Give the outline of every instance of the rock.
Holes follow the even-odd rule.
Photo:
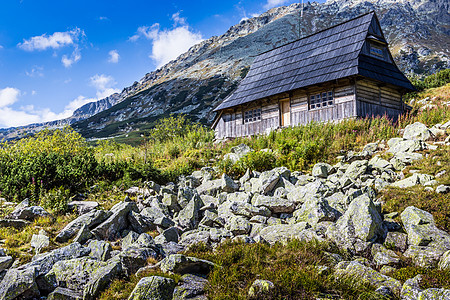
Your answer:
[[[318,163],[316,164],[315,164],[312,170],[312,176],[318,177],[321,178],[327,178],[329,174],[333,167],[330,165],[326,163]]]
[[[90,239],[94,237],[94,236],[86,225],[82,225],[82,226],[75,237],[73,241],[78,243],[83,244]]]
[[[423,246],[444,245],[450,250],[450,235],[443,231],[438,229],[435,224],[433,216],[429,213],[425,211],[419,209],[413,206],[409,206],[402,212],[401,217],[402,222],[408,235],[408,244],[416,246]]]
[[[62,229],[60,233],[56,236],[55,240],[60,243],[66,242],[76,234],[84,225],[91,229],[92,228],[107,219],[110,214],[111,213],[100,210],[94,210],[90,212],[80,216],[71,222]]]
[[[393,266],[398,265],[401,261],[399,256],[393,251],[382,247],[381,251],[379,251],[374,255],[373,260],[376,264],[379,267],[387,265],[389,266]]]
[[[34,219],[42,217],[47,217],[51,216],[45,209],[39,206],[24,206],[26,207],[19,206],[19,207],[9,214],[7,218],[12,219],[20,219],[30,221],[36,220]]]
[[[185,251],[186,249],[185,247],[174,242],[168,242],[161,245],[162,250],[162,254],[163,256],[167,256],[172,254],[176,254],[180,252]]]
[[[112,215],[102,223],[94,229],[92,231],[93,234],[101,239],[108,240],[112,240],[116,239],[120,236],[120,232],[128,226],[128,214],[132,211],[139,212],[136,203],[132,202],[120,202],[111,208]]]
[[[173,242],[178,243],[179,238],[178,229],[175,227],[170,227],[162,232],[160,235],[155,238],[155,242],[160,244],[169,242]]]
[[[201,195],[206,195],[215,196],[221,192],[221,179],[217,179],[219,180],[207,180],[203,182],[200,186],[196,188],[196,191]]]
[[[370,160],[368,164],[370,168],[380,170],[378,171],[382,171],[386,169],[393,169],[393,167],[391,163],[377,155],[378,156],[375,156],[371,159]]]
[[[67,246],[53,250],[53,251],[41,254],[34,256],[31,262],[21,267],[22,268],[26,267],[28,268],[32,267],[36,267],[37,276],[44,275],[50,271],[56,262],[61,261],[82,257],[88,255],[90,251],[89,249],[82,246],[76,242]]]
[[[155,229],[155,224],[153,223],[153,219],[152,219],[147,216],[141,215],[141,214],[134,211],[131,211],[128,215],[128,220],[133,230],[138,233],[142,233],[150,231]]]
[[[190,274],[184,274],[180,279],[177,286],[175,288],[173,294],[173,300],[186,300],[190,299],[201,300],[207,300],[205,293],[206,286],[208,282],[207,280],[201,277]]]
[[[104,241],[100,241],[94,240],[88,244],[88,248],[90,249],[90,254],[88,255],[92,258],[102,261],[106,261],[111,258],[111,254],[113,250],[111,246],[108,242]]]
[[[200,243],[207,245],[209,244],[210,236],[209,231],[205,231],[194,230],[183,233],[179,242],[182,246],[187,246]]]
[[[10,256],[1,256],[0,259],[0,272],[9,268],[10,268],[13,263],[13,258]]]
[[[257,193],[261,193],[259,194],[265,195],[269,194],[277,185],[281,176],[289,179],[290,171],[285,168],[277,168],[272,170],[264,172],[260,174],[259,178],[254,178],[249,181],[252,183],[252,192]]]
[[[388,152],[396,154],[401,153],[407,152],[411,153],[412,152],[425,150],[426,146],[424,142],[419,140],[406,140],[395,138],[388,141],[389,148]]]
[[[344,175],[354,181],[355,180],[360,176],[366,172],[368,165],[368,161],[366,160],[359,160],[352,162],[345,172],[345,174]]]
[[[271,212],[268,208],[264,206],[258,207],[254,206],[251,204],[243,202],[233,202],[230,207],[231,211],[236,215],[245,216],[243,217],[251,218],[254,216],[263,216],[270,217],[271,213]]]
[[[268,226],[262,229],[259,234],[265,241],[271,244],[278,242],[286,243],[291,240],[296,239],[302,240],[305,239],[304,230],[311,226],[305,222],[301,222],[294,224],[284,224]]]
[[[268,294],[271,290],[273,290],[275,286],[274,285],[271,281],[256,279],[252,284],[249,289],[248,295],[250,298],[263,297]]]
[[[6,219],[0,219],[0,227],[12,227],[16,229],[21,230],[22,228],[27,226],[31,224],[31,222],[24,220]]]
[[[158,231],[162,231],[162,230],[166,229],[175,225],[175,222],[170,219],[171,218],[165,217],[161,217],[163,218],[158,218],[154,220],[154,224],[158,227]]]
[[[92,201],[72,201],[68,203],[68,209],[72,211],[76,210],[80,216],[91,211],[97,208],[98,208],[99,204],[98,202]]]
[[[416,277],[406,280],[402,287],[401,292],[401,299],[404,300],[415,300],[419,299],[419,296],[422,291],[422,290],[419,285],[422,278],[421,275],[417,275]]]
[[[149,299],[156,300],[171,300],[172,296],[175,286],[175,282],[173,279],[157,276],[152,276],[150,277],[145,277],[140,280],[132,292],[128,299],[131,300],[145,300]]]
[[[312,198],[304,203],[299,210],[295,211],[293,215],[296,219],[296,222],[306,222],[312,225],[325,221],[334,221],[338,217],[339,213],[329,205],[327,200],[323,198]]]
[[[75,291],[66,288],[58,287],[53,291],[53,292],[49,294],[47,300],[80,300],[84,299],[82,293],[79,293]]]
[[[419,296],[419,300],[433,300],[450,299],[450,289],[446,289],[430,288],[431,289],[427,289],[421,292]]]
[[[121,244],[122,250],[125,250],[133,246],[133,245],[139,237],[139,236],[140,235],[133,231],[130,231],[122,240]]]
[[[450,250],[446,252],[442,255],[442,256],[440,260],[438,265],[439,269],[444,270],[450,270]]]
[[[450,186],[448,185],[439,185],[438,187],[437,185],[435,192],[436,190],[436,193],[446,194],[450,192]]]
[[[224,173],[221,178],[221,189],[223,192],[230,193],[237,191],[239,188],[238,184],[235,183],[229,176]]]
[[[436,267],[440,259],[443,255],[446,250],[446,248],[427,247],[423,246],[418,246],[410,245],[406,251],[402,254],[406,257],[411,258],[413,264],[418,267],[430,269]]]
[[[123,275],[124,271],[123,272],[122,262],[114,257],[107,261],[106,265],[98,269],[93,272],[89,281],[85,286],[83,290],[83,300],[93,300],[110,284],[112,280],[118,277]]]
[[[240,145],[233,147],[230,149],[230,153],[224,155],[224,160],[230,159],[234,164],[235,163],[238,161],[248,153],[254,151],[250,147],[245,144],[240,144]]]
[[[374,142],[376,143],[371,143],[367,144],[364,146],[362,151],[365,152],[369,152],[372,156],[378,149],[378,143]]]
[[[395,297],[394,293],[392,291],[389,287],[385,286],[379,286],[375,291],[375,293],[377,293],[383,297],[387,299],[394,299]]]
[[[239,216],[231,218],[229,225],[227,229],[231,231],[234,235],[248,234],[249,233],[251,229],[251,225],[246,218],[245,218]]]
[[[388,232],[386,236],[386,238],[384,244],[385,247],[403,252],[407,249],[407,234],[398,232]]]
[[[401,283],[397,280],[382,274],[358,262],[353,261],[351,262],[345,261],[338,264],[335,269],[335,275],[338,277],[343,277],[348,276],[353,277],[362,283],[369,284],[375,288],[379,288],[383,286],[387,287],[397,296],[399,296],[401,291],[402,287]]]
[[[201,198],[197,195],[195,195],[189,202],[186,206],[186,207],[181,210],[178,215],[177,220],[178,223],[182,228],[193,229],[197,227],[199,222],[199,216],[198,214],[199,210],[202,206]]]
[[[414,122],[416,123],[412,124],[406,126],[404,131],[403,138],[409,140],[422,140],[426,141],[432,137],[432,133],[431,132],[427,127],[427,126],[419,122]]]
[[[41,250],[49,246],[49,238],[44,230],[41,229],[37,235],[35,234],[33,234],[30,244],[31,244],[31,247],[35,249],[35,254],[41,253],[40,252]]]
[[[433,176],[426,174],[414,173],[413,175],[409,177],[399,181],[393,183],[391,186],[401,188],[407,188],[420,184],[424,185],[425,184],[433,179]]]
[[[268,208],[273,213],[292,213],[295,209],[295,203],[290,200],[286,199],[271,197],[270,196],[258,195],[252,200],[252,204],[257,207],[259,207],[263,206]]]
[[[36,284],[35,279],[37,276],[36,267],[32,267],[28,268],[18,269],[13,268],[8,270],[1,283],[0,284],[0,299],[5,300],[10,300],[19,298],[25,299],[30,298],[39,297],[39,291]]]
[[[330,235],[333,240],[335,240],[338,245],[343,244],[356,238],[364,242],[372,241],[380,237],[384,237],[385,232],[382,219],[376,207],[370,198],[365,193],[352,201],[344,215],[339,218],[337,222],[328,228],[327,232],[327,236]]]
[[[174,254],[167,257],[161,261],[160,267],[161,271],[166,273],[170,272],[183,275],[186,274],[200,274],[207,275],[215,266],[215,264],[209,261],[200,259],[194,257],[190,257],[180,254]]]
[[[53,289],[59,286],[71,289],[78,292],[82,292],[85,286],[91,279],[93,273],[100,268],[105,267],[107,263],[98,260],[85,257],[56,262],[50,271],[44,277],[44,279],[47,283]]]

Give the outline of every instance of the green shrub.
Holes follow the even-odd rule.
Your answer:
[[[50,190],[43,194],[40,199],[40,205],[46,209],[50,209],[54,212],[59,213],[63,213],[67,212],[68,207],[68,203],[70,199],[70,190],[67,190],[61,187]]]

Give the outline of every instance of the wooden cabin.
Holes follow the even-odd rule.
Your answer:
[[[213,125],[218,139],[238,137],[264,133],[277,128],[308,123],[312,121],[334,121],[349,118],[383,115],[395,119],[406,109],[401,95],[415,89],[410,82],[395,64],[375,13],[371,12],[261,54],[257,56],[248,73],[234,92],[227,97],[215,110],[217,114]]]

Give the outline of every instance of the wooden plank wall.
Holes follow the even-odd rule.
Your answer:
[[[357,99],[357,115],[360,117],[368,117],[386,114],[389,118],[397,119],[399,114],[401,114],[403,110],[402,97],[398,91],[388,86],[379,86],[374,82],[367,80],[361,80],[356,83]]]

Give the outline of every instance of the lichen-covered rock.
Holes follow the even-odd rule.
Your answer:
[[[417,275],[416,277],[406,280],[402,287],[401,292],[401,299],[404,300],[415,300],[419,299],[419,296],[422,291],[420,287],[420,282],[422,278],[421,275]]]
[[[48,295],[47,300],[81,300],[84,298],[83,297],[82,293],[77,292],[66,288],[58,287],[53,291],[53,292]]]
[[[399,181],[393,183],[391,186],[396,187],[403,188],[407,188],[420,184],[424,185],[425,184],[433,179],[433,176],[427,174],[423,174],[415,173],[413,175],[409,177]]]
[[[249,233],[251,229],[251,225],[247,219],[243,217],[237,216],[236,217],[232,217],[227,227],[227,229],[231,231],[234,235],[248,234]]]
[[[1,256],[0,259],[0,272],[1,272],[6,269],[10,268],[13,262],[13,258],[10,256]]]
[[[92,201],[72,201],[67,204],[70,211],[77,211],[79,215],[81,215],[89,212],[97,208],[98,208],[99,204],[98,202]]]
[[[94,236],[86,225],[83,225],[78,232],[73,241],[78,243],[83,244],[90,239],[94,237]]]
[[[244,144],[240,144],[240,145],[233,147],[230,149],[230,153],[224,155],[224,160],[230,160],[234,163],[235,163],[244,156],[250,152],[254,151],[248,145]]]
[[[250,218],[258,215],[263,216],[270,217],[271,213],[271,212],[267,207],[263,206],[258,207],[253,205],[249,203],[241,202],[233,202],[230,207],[231,211],[236,215],[239,215],[244,216]]]
[[[140,280],[130,295],[129,300],[146,300],[150,299],[155,300],[171,300],[172,298],[173,291],[175,287],[175,281],[172,279],[159,276],[152,276],[150,277],[145,277]]]
[[[296,219],[297,222],[306,222],[312,225],[325,221],[333,221],[338,218],[339,213],[329,205],[327,200],[324,198],[312,198],[304,203],[299,210],[295,211],[293,215]]]
[[[184,209],[183,207],[183,209],[179,212],[177,219],[178,224],[182,227],[184,228],[193,229],[197,227],[199,222],[199,217],[198,213],[200,208],[201,208],[202,204],[201,198],[197,195],[194,195]]]
[[[82,292],[84,288],[87,283],[91,278],[92,274],[100,268],[104,267],[108,263],[97,260],[85,257],[62,261],[55,263],[51,270],[44,276],[44,280],[52,287],[55,288],[59,286],[68,288],[75,291]]]
[[[318,163],[314,165],[312,171],[312,176],[318,177],[321,178],[327,178],[331,171],[333,167],[330,165],[326,163]]]
[[[401,261],[400,257],[393,251],[382,247],[383,248],[374,255],[373,260],[376,264],[376,265],[380,267],[385,265],[392,266],[398,265]]]
[[[13,219],[20,219],[30,221],[32,221],[40,217],[47,217],[52,216],[45,209],[39,206],[27,206],[27,204],[22,204],[24,205],[18,205],[14,211],[10,213],[8,217],[6,218]]]
[[[44,230],[40,229],[39,234],[33,234],[30,244],[33,249],[34,247],[36,255],[37,254],[40,253],[41,250],[49,246],[49,238]]]
[[[401,291],[402,287],[401,283],[397,280],[382,274],[358,262],[354,261],[351,262],[345,261],[339,263],[335,268],[335,274],[337,277],[350,276],[356,278],[360,281],[378,288],[382,286],[385,286],[391,289],[391,290],[395,295],[399,296]]]
[[[179,243],[180,244],[184,246],[187,246],[199,243],[202,243],[206,245],[209,244],[210,238],[210,236],[209,231],[193,230],[192,231],[188,231],[182,234]]]
[[[263,206],[268,208],[273,213],[292,213],[295,209],[295,203],[288,199],[277,198],[263,195],[258,195],[252,200],[252,204],[257,207],[259,207]]]
[[[360,176],[366,172],[368,165],[368,161],[366,160],[359,160],[352,162],[345,172],[345,176],[349,178],[354,181],[355,180]]]
[[[418,246],[410,245],[403,255],[406,257],[411,258],[413,264],[419,267],[428,269],[435,268],[446,250],[446,248],[427,247],[423,246]]]
[[[150,231],[155,229],[154,219],[148,217],[134,211],[131,211],[128,215],[128,220],[131,227],[134,231],[138,233],[142,233]]]
[[[384,237],[386,232],[383,226],[383,221],[379,213],[377,208],[369,197],[365,193],[352,201],[344,215],[340,217],[336,223],[329,226],[327,230],[326,235],[340,246],[346,249],[351,249],[355,243],[355,239],[365,242],[373,241],[380,237]]]
[[[269,293],[276,286],[271,282],[272,281],[256,279],[252,284],[250,288],[249,287],[248,295],[250,298],[263,297],[264,295]]]
[[[221,178],[221,189],[223,192],[230,193],[237,191],[239,188],[238,184],[235,183],[229,176],[224,173]]]
[[[135,202],[120,202],[111,208],[112,215],[102,223],[94,229],[92,231],[93,234],[101,239],[108,240],[113,240],[120,237],[120,232],[124,229],[128,227],[128,215],[131,211],[140,212]]]
[[[92,300],[96,298],[104,289],[106,289],[113,279],[123,275],[124,271],[123,269],[121,260],[117,259],[114,257],[107,261],[105,266],[99,268],[93,272],[90,279],[85,286],[83,290],[83,300]]]
[[[180,254],[174,254],[170,255],[161,261],[160,267],[161,271],[166,272],[170,272],[183,275],[186,274],[202,274],[207,275],[215,266],[215,264],[209,261],[200,259],[194,257],[190,257]]]
[[[28,295],[28,297],[32,298],[39,295],[39,291],[36,284],[35,279],[37,276],[37,272],[36,267],[31,267],[27,268],[23,268],[19,269],[13,268],[8,270],[6,274],[0,284],[0,299],[5,300],[9,300],[16,299],[20,297],[26,299]]]
[[[386,236],[385,241],[384,243],[385,247],[393,248],[399,251],[404,252],[407,248],[407,234],[399,232],[388,232]]]
[[[428,130],[427,126],[419,122],[414,123],[406,126],[404,130],[403,138],[409,140],[423,140],[425,141],[431,138],[433,135],[429,129]]]
[[[92,258],[102,261],[106,261],[111,258],[111,254],[113,250],[111,244],[105,241],[103,241],[94,240],[89,243],[87,247],[90,249],[90,254],[88,255]]]
[[[387,142],[389,147],[388,153],[389,152],[393,153],[406,152],[411,152],[420,151],[425,149],[425,145],[423,141],[417,140],[404,140],[400,138],[395,138],[391,139]]]
[[[439,185],[438,187],[437,185],[435,192],[436,190],[436,193],[442,194],[446,194],[450,192],[450,185]]]
[[[313,180],[315,181],[305,183],[305,185],[299,185],[299,182],[296,183],[296,187],[288,193],[287,198],[289,200],[295,204],[303,203],[312,197],[320,197],[324,195],[328,191],[328,187],[318,180]]]
[[[190,299],[195,300],[207,300],[205,293],[206,286],[208,282],[207,280],[201,277],[190,274],[184,274],[180,279],[177,286],[175,287],[172,300],[186,300]]]
[[[55,240],[60,243],[66,242],[71,238],[81,229],[83,225],[87,226],[88,228],[92,228],[107,219],[111,213],[110,212],[106,212],[102,210],[94,210],[80,216],[71,222],[56,236]]]
[[[442,270],[450,270],[450,250],[446,252],[445,252],[442,256],[439,262],[438,267]]]
[[[259,234],[265,241],[271,244],[278,242],[284,243],[293,239],[298,239],[300,240],[305,239],[304,230],[311,226],[305,222],[300,222],[295,224],[284,224],[268,226],[262,229]]]

